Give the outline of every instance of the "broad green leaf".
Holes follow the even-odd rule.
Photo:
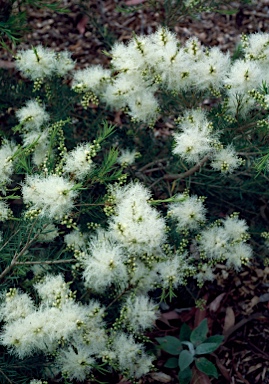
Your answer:
[[[215,336],[211,336],[204,341],[204,343],[214,343],[218,344],[219,347],[224,339],[224,336],[222,335],[213,335]]]
[[[206,340],[206,338],[208,331],[207,319],[203,319],[200,324],[191,332],[190,337],[190,341],[196,346],[200,344]]]
[[[190,367],[188,367],[184,370],[179,372],[178,376],[180,384],[189,384],[190,381],[192,377],[192,369],[191,371]]]
[[[192,331],[190,327],[185,323],[183,323],[183,325],[181,327],[180,332],[180,336],[179,336],[181,341],[189,341],[190,339],[190,335]]]
[[[178,338],[171,336],[165,336],[167,337],[160,338],[156,338],[157,342],[161,345],[160,346],[164,351],[173,355],[179,355],[179,354],[182,350],[182,346],[180,341]]]
[[[212,352],[216,350],[219,346],[219,344],[217,343],[203,343],[199,345],[198,345],[195,351],[195,353],[196,355],[207,354]]]
[[[171,357],[171,359],[170,357],[164,365],[164,367],[174,369],[172,368],[177,368],[178,366],[178,358],[174,357]]]
[[[213,376],[214,378],[218,378],[218,373],[216,368],[214,364],[207,359],[203,357],[202,357],[195,360],[195,364],[197,368],[198,369],[202,372],[209,376]]]
[[[186,350],[184,350],[180,353],[178,362],[180,370],[181,371],[185,370],[193,361],[194,359],[193,355],[188,351]]]

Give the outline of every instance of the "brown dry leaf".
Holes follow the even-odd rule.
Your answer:
[[[253,311],[253,307],[259,303],[260,302],[260,298],[257,296],[253,296],[253,297],[249,303],[248,304],[246,309],[246,313],[249,314]]]
[[[132,5],[137,5],[142,3],[146,0],[129,0],[124,3],[127,3],[125,4],[129,6]]]
[[[151,372],[153,373],[149,373],[149,375],[153,380],[163,383],[170,383],[172,379],[171,376],[168,375],[162,372]]]
[[[226,293],[223,293],[219,295],[210,303],[209,308],[209,310],[213,312],[217,312],[217,311],[220,307],[220,305],[224,297],[225,297]]]
[[[232,327],[234,326],[235,322],[235,315],[233,310],[232,307],[227,307],[226,309],[226,313],[224,322],[223,333],[224,334]]]
[[[228,370],[226,368],[221,362],[218,357],[214,354],[211,354],[214,356],[216,363],[217,366],[223,377],[230,383],[232,382],[231,377]]]
[[[211,384],[211,381],[208,376],[203,373],[200,371],[194,366],[192,370],[192,375],[191,384]]]
[[[89,17],[85,15],[83,15],[81,19],[78,23],[76,27],[78,30],[80,34],[84,35],[85,31],[86,31],[86,27],[88,23],[89,19]]]

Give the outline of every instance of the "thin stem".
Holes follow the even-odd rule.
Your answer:
[[[131,289],[131,286],[129,286],[117,296],[116,297],[106,308],[107,309],[110,307],[119,299],[127,292]]]
[[[75,262],[78,260],[74,259],[67,259],[65,260],[60,260],[38,261],[31,261],[19,262],[15,262],[14,266],[15,265],[27,265],[44,264],[57,264],[66,263]]]
[[[203,159],[190,169],[188,171],[178,174],[168,174],[164,175],[163,179],[166,180],[170,180],[168,181],[183,179],[189,176],[190,176],[196,172],[206,163],[209,158],[209,155],[206,155]]]
[[[9,266],[5,268],[3,272],[0,275],[0,280],[2,280],[11,270],[16,264],[18,259],[20,258],[31,245],[31,244],[35,242],[40,235],[41,232],[46,228],[48,224],[44,225],[41,231],[39,232],[30,240],[30,236],[33,230],[35,222],[33,225],[29,232],[26,244],[24,246],[20,252],[15,254]]]

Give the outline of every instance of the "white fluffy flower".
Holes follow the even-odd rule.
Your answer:
[[[245,57],[249,60],[258,60],[263,64],[268,64],[269,56],[269,34],[267,33],[255,33],[248,35],[246,43],[244,40],[243,48],[245,53]]]
[[[242,164],[242,159],[238,157],[235,150],[232,146],[228,146],[215,153],[211,162],[211,167],[216,170],[220,171],[224,173],[231,173],[236,169]]]
[[[31,175],[33,176],[28,176],[22,188],[22,192],[24,203],[30,205],[32,209],[37,210],[41,216],[46,216],[50,218],[62,218],[63,216],[71,211],[74,205],[74,200],[78,193],[78,192],[74,190],[75,184],[61,176],[54,175],[50,175],[46,177],[43,177],[39,175]]]
[[[158,274],[158,282],[161,287],[165,289],[172,287],[176,288],[180,285],[183,285],[187,276],[189,276],[189,272],[193,270],[192,266],[188,264],[187,254],[179,254],[177,253],[165,261],[158,263],[155,268]]]
[[[63,169],[66,172],[70,173],[79,180],[85,178],[93,168],[94,166],[91,156],[92,156],[92,145],[89,143],[85,143],[79,145],[74,149],[66,154],[65,159],[65,163]]]
[[[76,71],[73,78],[72,87],[75,91],[80,93],[82,92],[91,91],[95,94],[99,95],[104,89],[106,85],[110,80],[111,73],[108,69],[104,69],[99,65],[91,66],[87,68],[80,70]]]
[[[142,93],[136,94],[126,100],[129,108],[130,108],[129,115],[134,119],[145,122],[145,123],[153,121],[157,118],[159,106],[158,101],[154,95],[154,93],[148,90],[144,90]]]
[[[26,317],[35,311],[35,307],[33,301],[28,295],[17,290],[11,293],[13,294],[8,293],[5,295],[5,299],[0,307],[0,319],[6,322],[10,322],[15,321],[21,318],[25,318]]]
[[[207,258],[217,259],[222,258],[230,239],[229,235],[223,227],[213,226],[213,227],[205,229],[200,233],[199,243],[199,247],[205,254]]]
[[[164,242],[166,237],[165,232],[165,220],[159,216],[159,214],[147,201],[150,197],[150,192],[141,184],[138,183],[134,184],[130,184],[113,191],[116,203],[115,210],[115,214],[110,219],[109,226],[109,230],[114,239],[118,241],[125,246],[131,251],[138,252],[154,252],[154,249],[159,247]]]
[[[113,284],[123,290],[127,286],[128,278],[127,269],[123,262],[126,257],[121,246],[112,241],[103,231],[99,231],[96,236],[88,243],[88,248],[82,261],[82,265],[84,269],[83,275],[86,286],[97,292],[104,292],[106,288]]]
[[[12,212],[8,205],[6,201],[2,200],[0,200],[0,222],[3,221],[7,220],[12,214]]]
[[[208,54],[205,54],[202,60],[197,61],[195,68],[197,75],[195,79],[195,84],[197,88],[203,90],[212,87],[215,89],[217,89],[223,86],[223,82],[230,68],[230,56],[221,52],[221,51],[218,47],[214,47],[209,50]]]
[[[132,151],[128,149],[126,149],[121,151],[121,155],[119,156],[117,161],[120,165],[124,166],[133,164],[135,161],[137,153],[135,150]]]
[[[20,72],[21,71],[24,76],[30,78],[31,80],[42,79],[51,76],[55,70],[57,64],[56,57],[56,53],[48,48],[45,48],[40,45],[36,47],[28,50],[22,50],[17,53],[16,60],[16,66]]]
[[[206,211],[202,201],[196,196],[184,196],[184,194],[181,194],[174,197],[182,200],[182,201],[170,204],[168,208],[168,215],[177,221],[177,226],[179,230],[189,229],[192,230],[199,228],[200,226],[206,219],[205,215]]]
[[[158,316],[157,306],[149,297],[140,295],[135,297],[128,297],[122,309],[123,315],[124,323],[128,328],[135,332],[140,332],[153,327]]]
[[[21,318],[5,325],[1,337],[1,344],[10,348],[12,352],[17,354],[21,358],[32,355],[34,353],[42,351],[45,353],[51,353],[57,349],[59,341],[64,338],[67,342],[78,329],[78,324],[82,323],[87,321],[87,309],[73,302],[70,302],[62,306],[62,308],[50,307],[43,305],[36,311],[27,315],[25,318]]]
[[[195,276],[195,277],[197,280],[198,284],[204,285],[202,284],[206,281],[213,281],[215,277],[214,273],[213,272],[213,268],[209,265],[207,263],[203,263],[201,269]]]
[[[262,82],[263,78],[261,69],[257,62],[252,61],[236,60],[232,66],[227,79],[225,80],[225,84],[229,86],[231,91],[235,93],[242,93],[242,94],[246,93],[254,88],[255,90]]]
[[[75,350],[72,346],[64,349],[61,349],[57,356],[56,361],[56,365],[61,371],[64,374],[71,380],[77,380],[81,382],[85,380],[95,364],[95,360],[92,356],[92,351],[90,347],[83,345],[78,345]]]
[[[23,126],[26,131],[35,130],[39,130],[43,124],[47,122],[49,120],[49,116],[48,114],[42,106],[35,100],[29,100],[24,107],[20,108],[16,113],[16,117],[17,117],[19,121]]]
[[[64,241],[68,248],[80,251],[85,250],[87,241],[88,239],[88,235],[79,231],[80,230],[73,230],[68,234],[64,236]]]
[[[189,129],[184,129],[183,132],[174,134],[175,145],[173,149],[173,153],[180,156],[185,159],[189,163],[195,163],[201,160],[201,158],[212,151],[212,147],[211,145],[213,140],[208,131],[195,126],[193,130]]]
[[[5,185],[11,181],[11,176],[14,170],[12,157],[15,153],[18,147],[12,142],[4,141],[2,146],[0,149],[0,188],[4,190],[5,189]]]
[[[252,258],[253,254],[252,248],[248,244],[244,243],[240,243],[234,244],[234,245],[228,248],[226,253],[224,255],[226,259],[226,264],[228,268],[233,268],[237,271],[239,271],[243,265],[249,264],[250,259]]]
[[[64,280],[62,275],[57,275],[55,276],[51,275],[47,275],[41,282],[34,284],[34,287],[43,302],[50,306],[59,306],[66,302],[66,301],[70,300],[71,294],[71,290],[70,292],[69,286]]]
[[[119,333],[114,339],[111,346],[117,357],[117,362],[120,370],[125,376],[139,378],[143,375],[147,374],[151,370],[154,357],[147,355],[144,351],[143,345],[139,343],[135,343],[134,339],[131,335],[127,336],[127,335],[123,333]]]
[[[71,57],[71,53],[67,51],[61,51],[56,54],[56,58],[55,69],[56,74],[60,76],[65,76],[69,71],[73,70],[75,66],[75,62],[73,61]]]
[[[226,261],[227,266],[229,267],[233,266],[235,269],[239,269],[243,263],[248,261],[251,257],[252,253],[251,247],[244,242],[249,238],[248,232],[247,234],[248,227],[245,221],[240,219],[235,215],[233,215],[218,223],[218,225],[214,225],[210,228],[204,229],[201,233],[198,241],[199,249],[207,258],[215,260]]]

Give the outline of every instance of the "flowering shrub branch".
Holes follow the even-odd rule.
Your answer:
[[[137,380],[153,369],[154,356],[147,353],[145,335],[159,317],[158,302],[151,299],[157,288],[161,291],[161,299],[171,298],[179,287],[188,284],[191,278],[201,288],[206,281],[213,281],[220,272],[224,278],[232,270],[238,271],[254,257],[247,221],[234,212],[216,220],[206,208],[205,197],[189,192],[186,180],[192,180],[195,173],[210,173],[214,179],[227,180],[246,165],[241,153],[248,153],[258,159],[265,149],[251,151],[250,125],[257,135],[269,126],[265,113],[268,109],[267,74],[269,34],[256,34],[242,38],[243,57],[234,61],[217,48],[205,48],[193,37],[181,48],[175,35],[161,27],[151,36],[135,36],[127,45],[116,43],[111,52],[111,68],[107,70],[98,65],[75,71],[70,53],[56,53],[40,46],[18,53],[16,65],[23,75],[33,82],[32,98],[16,109],[17,124],[13,129],[13,139],[7,134],[0,147],[1,269],[0,276],[5,288],[1,295],[0,316],[3,323],[0,339],[1,347],[18,359],[46,356],[50,369],[40,369],[39,378],[75,381],[95,380],[101,370],[113,370],[132,380]],[[131,141],[124,131],[104,122],[102,130],[90,132],[85,140],[73,143],[67,140],[70,130],[79,122],[72,116],[60,116],[53,106],[59,102],[61,86],[66,90],[65,79],[72,77],[68,103],[80,101],[90,116],[89,103],[93,103],[109,115],[110,110],[123,110],[127,124],[134,128],[132,149],[120,143]],[[173,122],[173,145],[161,160],[152,158],[143,165],[143,156],[135,147],[142,130],[153,141],[151,128],[161,117]],[[160,179],[173,182],[175,192],[160,199],[146,186],[131,175],[165,172]],[[206,110],[202,101],[210,97],[212,109]],[[185,179],[184,188],[175,188],[176,182]],[[179,170],[179,160],[184,166],[184,173]],[[140,158],[141,164],[138,173],[135,167]],[[15,285],[12,277],[18,273]],[[31,267],[31,278],[26,274]],[[166,160],[167,166],[158,166]],[[268,156],[262,166],[267,166]],[[257,172],[253,166],[252,176]]]

